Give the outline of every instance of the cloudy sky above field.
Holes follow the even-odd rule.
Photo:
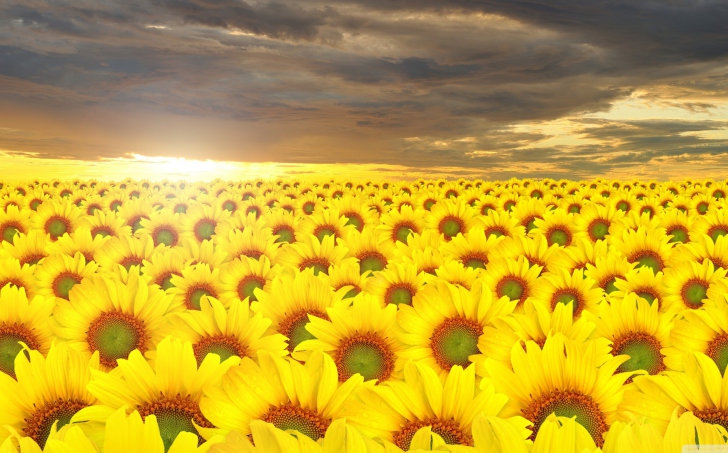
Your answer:
[[[572,0],[351,0],[323,1],[163,0],[5,0],[0,3],[0,169],[49,168],[60,163],[96,166],[112,163],[164,163],[171,159],[266,163],[291,174],[304,174],[320,168],[367,168],[383,176],[417,174],[506,178],[514,176],[586,178],[595,176],[677,178],[688,176],[728,177],[728,2],[721,0],[594,1]]]

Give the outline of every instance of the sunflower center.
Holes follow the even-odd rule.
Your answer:
[[[69,423],[74,414],[83,408],[87,406],[86,402],[78,399],[72,399],[68,400],[60,399],[49,403],[36,410],[29,418],[25,419],[26,426],[24,430],[25,435],[32,438],[42,448],[44,447],[49,435],[54,422],[58,421],[57,426],[57,430]]]
[[[723,226],[715,226],[711,228],[710,229],[708,233],[714,242],[716,241],[718,237],[728,234],[728,228]]]
[[[693,309],[698,308],[703,305],[702,300],[707,297],[708,284],[704,281],[692,279],[685,283],[682,288],[681,293],[683,302],[687,308]]]
[[[662,260],[655,252],[649,251],[642,251],[632,257],[629,261],[637,263],[638,267],[649,267],[656,273],[662,270],[664,266]]]
[[[488,262],[488,258],[487,257],[475,254],[470,254],[472,255],[467,255],[461,258],[461,262],[463,262],[464,266],[474,269],[485,269]]]
[[[570,213],[580,213],[581,206],[577,204],[573,204],[569,206],[568,211]]]
[[[138,349],[144,354],[148,336],[143,322],[132,315],[116,311],[103,313],[91,323],[87,333],[87,342],[92,351],[99,351],[100,363],[109,368],[115,368],[117,364],[117,359],[126,358],[133,350]]]
[[[677,243],[675,242],[683,243],[688,242],[688,232],[684,227],[678,226],[668,230],[667,234],[673,237],[668,241],[671,243]]]
[[[429,418],[424,420],[419,420],[409,421],[397,432],[393,436],[393,443],[401,449],[405,451],[409,451],[412,439],[418,430],[424,427],[430,426],[432,431],[440,436],[448,445],[456,445],[473,446],[473,440],[472,436],[460,428],[460,427],[454,419],[444,420],[437,418]]]
[[[626,212],[629,210],[630,206],[628,202],[624,201],[621,201],[617,203],[617,209]]]
[[[187,291],[186,305],[188,309],[200,310],[201,304],[200,306],[202,296],[208,296],[212,297],[217,298],[216,292],[210,288],[206,286],[193,286]]]
[[[693,414],[698,418],[705,423],[721,425],[723,428],[728,429],[728,411],[718,408],[709,408],[701,410],[693,410]]]
[[[294,232],[291,227],[283,226],[274,231],[274,235],[276,235],[279,237],[275,241],[275,243],[279,243],[283,242],[290,243],[294,242],[295,238]]]
[[[353,288],[346,293],[343,297],[343,299],[351,298],[356,296],[357,295],[362,291],[359,287],[355,286]]]
[[[171,288],[176,287],[172,283],[172,275],[173,274],[169,273],[158,279],[158,283],[161,288],[166,291],[167,290]]]
[[[368,271],[380,271],[384,269],[387,265],[387,261],[385,257],[379,253],[375,252],[370,252],[360,258],[360,275]]]
[[[13,243],[14,237],[14,236],[20,232],[20,230],[17,226],[13,225],[8,225],[3,228],[2,235],[2,240],[11,244]]]
[[[240,281],[238,288],[238,297],[242,300],[248,297],[250,301],[257,301],[257,297],[255,295],[255,289],[263,289],[265,285],[265,280],[255,276],[249,276]]]
[[[324,437],[331,421],[320,416],[317,412],[288,403],[284,405],[270,408],[268,412],[260,419],[271,424],[282,430],[295,430],[305,435],[314,441]]]
[[[435,328],[431,337],[431,347],[435,359],[439,366],[446,370],[450,370],[453,365],[459,365],[465,368],[470,364],[469,357],[478,353],[477,343],[478,339],[483,330],[477,322],[460,317],[457,318],[449,318]]]
[[[302,209],[303,210],[305,214],[309,215],[313,213],[315,206],[315,204],[314,203],[309,201],[303,204]]]
[[[425,201],[423,207],[427,210],[429,211],[436,202],[435,200],[429,199]]]
[[[555,390],[532,401],[530,405],[522,410],[523,416],[533,423],[531,439],[535,439],[541,425],[550,414],[554,413],[558,416],[571,418],[576,416],[576,421],[590,433],[597,446],[601,447],[604,442],[603,435],[608,429],[605,417],[591,396],[572,390]]]
[[[315,231],[314,234],[319,240],[319,241],[323,241],[324,238],[328,236],[336,236],[336,233],[333,227],[326,225],[318,227]]]
[[[551,306],[552,313],[558,303],[563,303],[561,304],[567,305],[571,304],[574,318],[577,318],[580,314],[584,307],[583,307],[580,296],[571,290],[561,290],[556,292],[552,298]]]
[[[228,211],[233,212],[237,209],[237,206],[235,202],[228,200],[223,203],[222,206],[223,209]]]
[[[609,229],[609,223],[605,220],[601,219],[597,219],[592,221],[588,229],[590,237],[593,241],[602,240],[607,236]]]
[[[406,244],[407,243],[407,239],[409,235],[414,233],[414,228],[410,225],[400,225],[394,229],[395,237],[396,240]]]
[[[348,219],[347,220],[346,225],[353,225],[357,230],[361,232],[363,229],[364,223],[362,218],[359,214],[355,213],[349,213],[344,216]]]
[[[715,337],[713,340],[708,343],[705,353],[708,356],[714,361],[720,370],[722,376],[725,372],[725,370],[728,365],[728,334],[724,333]]]
[[[451,238],[455,236],[462,231],[463,227],[463,221],[455,217],[447,217],[441,221],[439,225],[439,231],[444,234],[446,238]]]
[[[331,263],[327,260],[323,258],[310,258],[312,259],[305,260],[301,263],[299,268],[302,272],[305,269],[309,268],[313,269],[314,275],[318,275],[321,273],[328,275],[328,270]]]
[[[496,286],[496,293],[499,298],[505,296],[506,296],[511,300],[521,300],[526,290],[524,280],[511,276],[502,279]]]
[[[60,217],[51,217],[46,223],[45,227],[45,231],[50,234],[53,238],[57,238],[63,235],[68,231],[70,226],[68,220],[64,218]]]
[[[618,291],[618,289],[615,284],[616,282],[616,278],[615,276],[611,276],[604,280],[600,286],[602,287],[607,294],[617,291]]]
[[[198,403],[194,401],[188,396],[175,395],[177,396],[164,398],[151,403],[145,403],[137,408],[142,418],[146,418],[149,415],[155,415],[159,428],[160,435],[164,443],[165,453],[170,447],[178,435],[183,431],[198,434],[193,422],[202,427],[209,428],[214,427],[204,416],[200,411]]]
[[[171,229],[167,228],[161,228],[156,230],[153,236],[155,246],[162,244],[167,246],[172,247],[176,245],[178,241],[178,234]]]
[[[548,234],[548,241],[549,245],[556,244],[566,247],[571,244],[571,235],[564,227],[558,227],[551,230]]]
[[[395,285],[390,287],[387,291],[385,295],[385,302],[389,304],[393,304],[398,305],[403,304],[408,305],[412,305],[413,293],[412,288],[407,285]]]
[[[194,228],[194,232],[199,242],[206,240],[210,240],[214,234],[215,230],[216,224],[213,220],[209,219],[203,219],[198,221]]]
[[[80,283],[81,279],[80,277],[74,274],[68,273],[62,273],[56,277],[53,283],[53,288],[55,296],[61,298],[68,300],[70,291],[76,284]]]
[[[329,320],[328,315],[320,311],[299,311],[287,317],[279,323],[278,332],[285,336],[289,339],[288,350],[292,353],[299,344],[306,340],[315,339],[315,336],[310,333],[305,327],[309,322],[309,315],[324,319]]]
[[[242,358],[246,356],[247,348],[241,345],[239,340],[235,337],[231,335],[219,335],[203,338],[193,346],[194,353],[199,367],[205,358],[209,353],[216,354],[220,357],[220,362],[222,362],[230,357],[235,356]]]
[[[524,225],[527,233],[536,228],[536,224],[535,223],[536,217],[531,217],[526,221]]]
[[[624,354],[631,356],[629,360],[621,365],[616,371],[619,372],[631,372],[639,370],[645,370],[651,375],[657,374],[666,368],[663,362],[663,356],[660,351],[662,347],[659,341],[655,337],[644,332],[630,332],[614,340],[611,352],[614,356]]]
[[[335,362],[338,370],[339,381],[344,382],[357,373],[361,375],[365,381],[376,379],[380,382],[387,380],[391,375],[394,367],[394,355],[390,348],[378,333],[364,333],[341,341],[336,352]]]
[[[504,229],[500,227],[492,227],[490,228],[489,228],[484,232],[486,237],[494,236],[495,237],[502,237],[506,235],[506,233]]]
[[[15,359],[22,349],[20,342],[24,342],[31,350],[38,349],[40,345],[35,336],[28,328],[23,325],[15,324],[2,324],[0,327],[0,372],[7,374],[16,379],[15,370]]]

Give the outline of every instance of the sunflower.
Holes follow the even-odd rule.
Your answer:
[[[144,275],[151,279],[151,283],[158,285],[163,290],[167,290],[173,287],[171,280],[173,275],[181,275],[182,271],[185,267],[184,259],[180,255],[178,250],[171,249],[159,250],[151,256],[151,260],[144,260],[141,270]]]
[[[676,322],[670,333],[671,347],[665,349],[665,363],[672,370],[683,370],[682,360],[684,355],[693,351],[704,353],[714,361],[722,375],[728,366],[728,303],[725,294],[698,310],[686,310],[681,313],[681,317]]]
[[[602,303],[594,313],[584,312],[586,316],[597,325],[593,337],[609,339],[612,346],[611,355],[616,356],[626,354],[631,358],[619,366],[616,372],[636,372],[642,370],[651,375],[657,374],[666,369],[664,356],[661,351],[670,345],[670,332],[674,324],[674,313],[659,313],[657,304],[651,304],[633,293],[629,293],[622,297],[609,297],[609,303]]]
[[[567,212],[574,214],[579,214],[584,206],[588,205],[588,201],[583,195],[575,193],[562,199],[559,206]]]
[[[612,205],[607,206],[603,206],[595,204],[588,204],[583,207],[578,215],[574,216],[575,234],[575,239],[583,238],[587,238],[592,242],[603,240],[608,237],[612,224],[619,221],[624,215],[623,211],[616,208]]]
[[[593,266],[598,258],[607,256],[610,251],[606,240],[600,240],[593,242],[586,238],[582,237],[574,242],[570,247],[559,247],[554,253],[549,264],[549,270],[552,272],[559,272],[565,270],[572,272],[578,269],[585,270],[587,265],[592,264]]]
[[[578,269],[572,272],[564,270],[557,272],[550,272],[543,275],[534,286],[531,295],[536,302],[543,304],[552,312],[559,303],[572,305],[574,317],[579,318],[583,310],[587,309],[593,311],[603,298],[604,292],[601,288],[597,286],[595,281],[585,276],[583,270]]]
[[[705,193],[699,193],[691,196],[688,206],[688,212],[694,214],[698,216],[703,216],[718,209],[718,203],[714,198],[709,195]]]
[[[423,287],[426,279],[424,272],[418,272],[417,267],[396,263],[392,263],[384,270],[378,273],[371,279],[367,283],[366,291],[376,296],[383,305],[390,304],[401,305],[399,304],[412,305],[413,299]]]
[[[65,202],[50,201],[39,206],[37,211],[32,212],[30,219],[31,227],[42,231],[50,235],[50,239],[54,241],[66,233],[72,233],[78,226],[81,215],[80,209],[71,203]]]
[[[604,435],[615,418],[618,407],[623,397],[622,385],[631,373],[616,373],[616,370],[630,358],[623,355],[615,357],[597,352],[598,344],[590,341],[585,348],[557,333],[545,341],[543,348],[530,341],[526,342],[525,348],[520,344],[515,344],[511,351],[512,370],[500,362],[490,359],[486,360],[485,367],[495,386],[496,391],[505,393],[509,400],[500,416],[522,415],[533,424],[533,438],[537,437],[540,429],[547,417],[553,413],[559,416],[576,417],[576,421],[589,432],[597,446],[602,446]]]
[[[28,201],[27,205],[31,210],[36,211],[40,205],[50,199],[50,195],[46,190],[36,189],[29,193],[26,200]]]
[[[110,237],[99,235],[92,236],[91,230],[85,227],[80,227],[71,235],[65,234],[55,242],[49,243],[46,247],[46,251],[50,254],[63,254],[73,257],[78,251],[84,256],[87,262],[94,261],[94,255]]]
[[[498,201],[497,197],[488,195],[483,195],[477,200],[473,206],[476,211],[481,215],[487,215],[491,211],[496,211],[498,208]]]
[[[500,242],[504,239],[510,239],[491,234],[487,236],[482,228],[474,227],[463,235],[459,235],[455,237],[449,242],[442,246],[442,251],[443,255],[450,257],[467,267],[473,269],[486,269],[491,257],[497,255],[494,251]]]
[[[538,235],[543,235],[547,240],[549,245],[556,244],[563,247],[567,247],[572,244],[576,232],[574,224],[574,215],[560,210],[550,211],[545,214],[543,219],[538,219],[534,220],[535,228],[532,229],[529,234],[532,237]]]
[[[11,207],[15,207],[19,209],[24,209],[27,207],[26,204],[25,196],[18,193],[12,193],[4,195],[0,199],[0,210],[4,211]]]
[[[220,276],[220,282],[221,292],[218,298],[227,308],[232,301],[242,301],[247,298],[252,302],[258,300],[254,290],[268,288],[271,280],[279,273],[279,266],[271,266],[270,260],[264,255],[258,260],[243,256],[228,263],[221,269]]]
[[[45,296],[53,296],[62,299],[68,300],[70,290],[77,284],[81,283],[83,279],[88,277],[94,274],[98,266],[95,262],[87,262],[81,253],[77,252],[72,258],[66,255],[53,255],[45,258],[41,264],[36,268],[35,273],[38,287],[37,294]]]
[[[495,392],[490,381],[484,380],[477,386],[473,365],[464,369],[456,364],[442,381],[433,369],[422,363],[408,361],[404,370],[404,380],[389,381],[379,386],[362,388],[358,394],[360,401],[351,402],[346,420],[368,435],[391,442],[403,451],[411,451],[414,436],[421,429],[427,427],[449,445],[473,446],[473,423],[478,415],[500,416],[507,400],[506,396]]]
[[[261,313],[263,317],[273,321],[269,332],[283,334],[289,341],[288,349],[291,353],[301,342],[313,338],[306,328],[311,316],[328,319],[326,308],[339,305],[348,305],[349,301],[343,301],[345,290],[334,291],[325,278],[316,277],[312,270],[296,273],[282,273],[271,282],[270,289],[256,291],[258,301],[252,303],[251,308],[256,313]]]
[[[276,356],[282,357],[288,354],[285,336],[276,333],[266,334],[272,321],[263,317],[260,313],[253,315],[250,310],[248,300],[232,301],[227,309],[216,298],[206,297],[201,300],[199,311],[193,310],[171,313],[166,317],[167,324],[163,330],[163,335],[171,335],[176,338],[191,342],[198,364],[201,364],[206,356],[211,353],[219,355],[222,362],[231,356],[257,358],[260,351],[267,351]]]
[[[140,222],[141,227],[134,233],[138,237],[147,236],[151,237],[155,247],[159,246],[174,247],[180,242],[180,236],[181,232],[180,225],[180,215],[168,209],[164,209],[160,211],[155,211],[151,213],[148,219],[141,219]]]
[[[0,249],[0,258],[12,258],[18,260],[21,266],[28,265],[33,266],[37,264],[49,254],[46,250],[47,245],[50,241],[49,235],[37,230],[30,230],[27,235],[19,233],[14,239],[12,244],[4,241],[0,242],[2,249]]]
[[[663,302],[665,310],[681,311],[685,309],[697,309],[704,305],[712,285],[724,279],[727,271],[721,268],[715,269],[712,262],[706,258],[702,264],[692,261],[678,263],[666,269],[664,279],[666,296]]]
[[[14,364],[17,380],[6,374],[0,372],[0,423],[26,437],[30,438],[43,449],[54,424],[59,429],[70,422],[73,416],[81,409],[96,403],[96,398],[86,390],[92,371],[97,371],[99,364],[98,354],[88,357],[62,343],[53,343],[45,358],[38,350],[25,350],[25,354],[17,354]],[[88,424],[80,424],[84,428],[94,428]]]
[[[514,208],[511,215],[519,220],[520,225],[524,226],[526,234],[535,228],[535,219],[543,219],[547,209],[546,205],[542,199],[542,196],[537,198],[530,198],[520,201]]]
[[[26,264],[21,266],[19,260],[12,258],[0,258],[0,288],[14,286],[12,287],[23,289],[29,300],[31,300],[35,297],[37,290],[37,283],[34,274],[34,267]]]
[[[443,281],[439,281],[428,285],[415,297],[411,306],[400,306],[397,318],[403,332],[400,339],[408,348],[400,354],[403,360],[411,359],[430,367],[441,375],[447,374],[454,365],[467,366],[471,363],[470,357],[478,353],[477,344],[485,326],[490,325],[494,319],[510,314],[516,308],[516,302],[503,297],[497,299],[492,296],[491,290],[477,282],[470,291]]]
[[[94,407],[83,413],[77,414],[77,418],[97,412],[105,412],[126,406],[138,412],[143,419],[150,415],[155,415],[166,452],[181,432],[198,433],[198,427],[203,430],[214,427],[202,413],[199,406],[203,388],[218,385],[223,375],[240,362],[239,357],[231,357],[221,363],[217,354],[208,354],[199,366],[195,357],[192,344],[168,337],[158,344],[155,360],[151,363],[147,361],[139,350],[132,351],[127,359],[118,359],[118,372],[108,374],[98,370],[91,370],[93,378],[88,384],[88,392],[97,397],[101,407]]]
[[[526,299],[531,296],[542,268],[538,265],[531,265],[526,257],[521,256],[517,259],[511,259],[505,258],[497,259],[490,263],[488,269],[483,275],[482,281],[491,292],[494,298],[508,297],[508,299],[517,302],[515,309],[520,312]]]
[[[219,298],[222,291],[222,286],[219,277],[220,269],[211,269],[209,265],[203,263],[193,266],[186,266],[181,270],[181,275],[173,274],[170,279],[171,288],[167,289],[167,293],[175,295],[170,307],[170,311],[177,311],[185,309],[192,310],[199,310],[201,298],[207,296],[215,298]]]
[[[305,360],[316,350],[320,349],[331,356],[337,367],[339,381],[343,383],[358,372],[366,382],[375,379],[380,384],[388,380],[400,378],[404,362],[400,357],[401,352],[406,348],[399,338],[401,330],[397,322],[397,307],[393,305],[382,306],[376,298],[365,293],[355,297],[351,306],[339,306],[327,308],[328,320],[312,316],[306,328],[313,338],[299,343],[292,356],[299,360]]]
[[[98,209],[93,215],[80,217],[79,228],[84,227],[89,229],[93,237],[99,236],[104,237],[110,237],[131,236],[131,228],[125,223],[124,219],[117,216],[115,212],[105,212]]]
[[[282,208],[276,208],[271,210],[269,214],[264,218],[266,226],[271,229],[272,233],[275,238],[275,243],[290,243],[295,242],[295,235],[298,230],[300,221],[299,218],[292,213]]]
[[[307,193],[303,194],[295,199],[295,213],[300,216],[307,216],[313,214],[313,212],[319,209],[323,206],[323,200],[318,197],[317,195],[312,192]]]
[[[486,376],[485,363],[488,358],[501,362],[511,369],[511,350],[514,344],[532,341],[542,347],[548,337],[558,333],[562,334],[567,338],[586,347],[588,338],[595,329],[595,324],[584,317],[574,319],[571,305],[557,304],[553,312],[549,312],[548,308],[529,299],[523,305],[522,313],[514,313],[509,316],[493,319],[492,325],[485,326],[483,334],[479,337],[478,348],[480,353],[471,358],[476,365],[476,373],[481,376]],[[608,353],[611,348],[604,343],[604,352]]]
[[[657,303],[660,311],[665,311],[664,301],[668,294],[663,282],[664,276],[663,272],[654,273],[650,267],[643,267],[633,269],[626,273],[624,278],[616,278],[614,284],[617,290],[609,294],[617,298],[623,297],[628,293],[634,293],[641,298],[647,300],[650,304]]]
[[[222,267],[229,256],[222,247],[216,247],[212,240],[207,240],[198,243],[195,239],[189,238],[182,238],[180,244],[173,250],[177,251],[183,263],[187,266],[193,266],[199,264],[207,264],[213,269]]]
[[[348,250],[342,246],[335,246],[334,240],[334,236],[325,236],[322,241],[311,234],[299,242],[284,245],[278,253],[277,263],[286,266],[290,266],[301,271],[305,269],[313,269],[315,274],[323,273],[327,274],[332,265],[339,265],[348,260],[356,260],[353,258],[346,258]]]
[[[497,207],[498,211],[506,213],[510,213],[516,205],[517,205],[521,198],[520,194],[516,192],[507,191],[500,194],[498,198],[498,203]]]
[[[714,242],[708,235],[696,236],[691,242],[676,245],[670,259],[670,265],[685,261],[693,261],[701,263],[706,259],[710,260],[716,269],[722,268],[728,270],[728,237],[718,237]]]
[[[512,238],[525,236],[525,227],[519,224],[518,219],[511,217],[509,213],[492,210],[480,218],[483,230],[486,237],[494,236],[499,237],[504,236]]]
[[[432,206],[431,210],[425,213],[424,219],[426,228],[434,230],[439,234],[443,235],[447,242],[460,234],[466,234],[472,228],[479,225],[477,213],[473,208],[466,203],[459,200],[454,201],[444,200]]]
[[[21,210],[16,206],[8,206],[5,211],[0,211],[0,240],[12,244],[15,236],[18,234],[27,234],[30,228],[30,224],[29,220],[30,215],[30,211],[26,209]]]
[[[254,230],[260,230],[265,228],[265,217],[256,217],[255,213],[246,214],[242,211],[236,211],[230,216],[218,223],[215,229],[215,234],[218,238],[223,237],[228,237],[231,232],[251,228]]]
[[[296,239],[300,241],[309,235],[315,235],[320,241],[327,236],[332,236],[338,239],[344,237],[351,231],[357,229],[352,225],[347,225],[347,218],[340,215],[338,211],[334,209],[328,208],[326,209],[320,209],[310,215],[305,217],[299,224],[296,234]]]
[[[254,259],[259,259],[265,255],[269,260],[274,261],[278,252],[278,244],[275,243],[275,239],[269,228],[256,229],[248,227],[241,231],[236,229],[229,232],[227,236],[217,236],[214,242],[218,251],[225,251],[230,260],[242,257],[248,257]]]
[[[612,238],[612,247],[626,257],[630,263],[637,263],[637,267],[650,267],[654,272],[658,272],[664,269],[672,251],[672,245],[663,228],[648,229],[641,225],[637,230],[625,230],[621,236]]]
[[[416,199],[415,203],[415,207],[424,209],[430,211],[437,202],[441,200],[442,196],[439,191],[433,190],[423,190],[418,193]],[[465,200],[470,206],[474,206],[480,198],[480,195],[473,200]],[[496,207],[493,205],[493,209]]]
[[[356,258],[359,264],[361,274],[368,271],[374,272],[383,270],[394,256],[395,250],[394,246],[382,236],[380,232],[373,227],[366,226],[361,233],[356,230],[350,231],[347,236],[338,240],[339,245],[345,247],[348,251],[349,256]]]
[[[55,302],[53,298],[38,296],[29,301],[23,288],[19,288],[13,285],[8,285],[0,288],[0,371],[15,378],[15,358],[25,346],[31,350],[38,350],[44,355],[48,353],[53,339],[53,333],[48,321],[52,313]]]
[[[371,271],[366,271],[362,273],[358,262],[346,260],[340,265],[331,266],[328,275],[328,280],[329,284],[336,292],[344,288],[348,289],[343,299],[353,297],[361,292],[367,287],[368,278],[372,275]],[[319,274],[320,276],[325,274]]]
[[[459,285],[469,290],[471,289],[473,285],[481,276],[481,270],[468,267],[465,267],[461,262],[452,260],[446,262],[435,270],[436,277],[455,285]]]
[[[223,209],[228,211],[232,214],[238,212],[241,208],[244,202],[241,195],[231,191],[226,191],[219,195],[216,199],[214,203]],[[258,211],[258,215],[262,213],[262,211]]]
[[[665,431],[676,409],[681,412],[689,411],[702,422],[719,425],[728,431],[728,404],[726,400],[728,380],[725,380],[714,360],[701,352],[688,352],[683,357],[684,371],[666,371],[659,375],[634,377],[633,385],[627,388],[619,410],[627,420],[640,417],[644,417],[661,431]]]
[[[99,265],[99,272],[113,272],[117,266],[122,266],[128,271],[134,266],[141,267],[144,261],[150,259],[154,251],[154,246],[153,239],[148,236],[143,236],[139,238],[131,236],[124,236],[120,237],[112,237],[101,247],[94,253],[94,259]]]
[[[429,247],[438,250],[445,248],[447,244],[444,240],[443,236],[432,230],[426,229],[420,234],[413,234],[409,236],[407,242],[395,242],[396,249],[394,252],[394,257],[393,262],[402,262],[407,258],[410,262],[414,260],[413,256],[417,251],[421,252],[425,250]]]
[[[718,237],[728,234],[728,210],[723,209],[719,209],[708,212],[704,215],[695,215],[691,216],[694,222],[690,224],[689,235],[690,233],[690,239],[694,241],[698,236],[707,235],[715,242]]]
[[[148,199],[140,198],[133,198],[126,201],[126,203],[118,210],[117,215],[121,218],[125,219],[126,225],[130,226],[133,233],[142,228],[141,223],[141,219],[149,219],[150,216],[154,209],[151,203]]]
[[[190,206],[184,215],[180,217],[180,229],[182,232],[181,236],[194,238],[199,242],[212,239],[215,234],[215,230],[218,224],[222,222],[230,216],[230,212],[218,206],[208,206],[201,203],[197,203]]]
[[[638,205],[638,201],[635,196],[630,193],[626,191],[620,191],[611,195],[609,201],[609,205],[622,212],[627,213],[635,209]]]
[[[695,216],[671,208],[666,210],[660,217],[660,222],[659,226],[665,229],[667,235],[671,236],[669,242],[674,243],[686,243],[690,240],[689,236],[694,229]]]
[[[380,225],[376,228],[393,244],[397,242],[407,243],[408,237],[412,234],[420,234],[425,228],[424,216],[423,215],[424,210],[418,209],[414,210],[411,206],[403,206],[401,210],[393,210],[381,216]]]
[[[651,231],[654,231],[660,227],[660,219],[656,217],[650,217],[647,213],[641,214],[635,211],[632,211],[615,222],[610,226],[609,237],[610,242],[621,239],[626,232],[633,232],[641,228]]]
[[[108,370],[117,367],[117,359],[126,358],[132,350],[138,349],[143,353],[152,348],[161,338],[158,333],[163,317],[169,308],[172,297],[167,295],[156,286],[149,286],[151,282],[148,277],[141,276],[138,268],[134,268],[127,276],[126,283],[103,275],[95,275],[85,280],[72,291],[68,300],[59,301],[54,311],[55,328],[57,336],[69,343],[70,347],[88,353],[98,352],[102,369]]]
[[[267,422],[282,430],[293,430],[315,441],[323,438],[333,420],[339,418],[346,403],[362,384],[362,376],[353,376],[340,385],[338,381],[336,366],[331,358],[320,351],[315,351],[304,365],[290,359],[283,359],[266,352],[259,354],[259,365],[247,357],[224,377],[221,388],[207,387],[200,405],[202,412],[210,421],[223,430],[249,434],[254,421]]]
[[[597,256],[594,264],[588,262],[586,265],[585,275],[595,281],[596,285],[604,290],[605,294],[609,294],[619,290],[616,285],[617,279],[625,279],[627,274],[635,269],[636,263],[631,263],[624,257],[615,253],[609,253],[603,256]]]

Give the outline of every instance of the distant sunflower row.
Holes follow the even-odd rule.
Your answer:
[[[570,453],[681,452],[684,445],[728,445],[728,185],[723,181],[697,180],[678,182],[595,180],[419,180],[411,182],[283,180],[205,183],[133,181],[30,181],[0,186],[0,453],[27,452],[393,453],[410,451]]]

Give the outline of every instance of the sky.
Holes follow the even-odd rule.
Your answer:
[[[402,179],[421,177],[504,179],[513,177],[586,179],[594,177],[659,179],[728,178],[728,2],[724,0],[349,0],[325,1],[161,0],[1,0],[0,5],[0,179],[31,177],[120,179],[127,177],[210,179],[216,177],[345,176]]]

